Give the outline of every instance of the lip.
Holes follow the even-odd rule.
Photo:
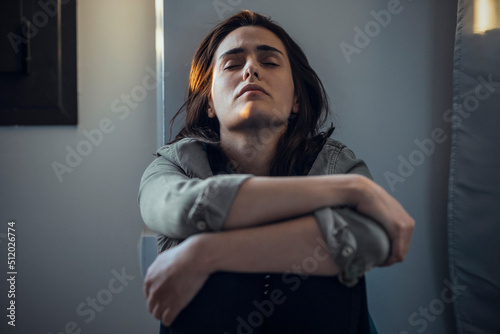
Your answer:
[[[269,94],[265,89],[258,85],[254,84],[248,84],[242,88],[239,93],[238,96],[239,97],[245,93],[251,91],[259,91],[267,95],[269,95]]]

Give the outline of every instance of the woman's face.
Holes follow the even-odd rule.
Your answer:
[[[282,125],[286,125],[290,112],[298,112],[298,106],[294,92],[294,87],[291,68],[284,45],[276,35],[263,27],[253,26],[239,28],[228,34],[219,46],[214,57],[214,65],[208,113],[209,117],[217,117],[222,131],[237,131],[251,128],[278,127]]]

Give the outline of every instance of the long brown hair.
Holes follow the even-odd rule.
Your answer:
[[[206,143],[220,145],[219,123],[216,117],[210,119],[207,112],[212,82],[213,58],[219,45],[227,35],[238,28],[248,26],[261,26],[273,32],[284,44],[290,62],[297,101],[299,105],[299,111],[290,118],[286,131],[279,140],[275,156],[271,163],[270,174],[274,176],[288,176],[299,170],[304,170],[307,159],[314,155],[334,130],[332,124],[326,132],[320,132],[321,128],[327,120],[330,111],[327,94],[318,76],[310,66],[303,51],[284,29],[265,16],[246,10],[232,16],[219,24],[207,35],[198,48],[193,59],[190,73],[187,99],[174,116],[170,123],[171,132],[176,118],[185,112],[185,124],[172,143],[184,138],[194,138]]]

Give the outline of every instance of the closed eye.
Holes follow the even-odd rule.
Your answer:
[[[227,70],[239,67],[242,65],[230,65],[228,66],[227,66],[223,69],[226,70]]]

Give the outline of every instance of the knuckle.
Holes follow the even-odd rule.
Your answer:
[[[148,287],[148,290],[151,297],[152,298],[156,297],[157,291],[156,287],[154,285],[150,284]]]
[[[147,286],[152,286],[150,285],[154,282],[154,278],[151,272],[148,271],[144,279],[144,285]]]
[[[415,220],[413,219],[411,219],[410,224],[412,231],[414,229],[415,225]]]
[[[149,290],[151,288],[152,282],[152,281],[146,278],[143,284],[144,290]]]
[[[154,286],[150,288],[149,293],[149,297],[152,302],[159,301],[163,300],[162,299],[159,290],[155,287]]]
[[[394,225],[394,230],[396,234],[396,235],[400,235],[401,233],[404,229],[404,224],[403,226],[401,222],[396,222]]]

